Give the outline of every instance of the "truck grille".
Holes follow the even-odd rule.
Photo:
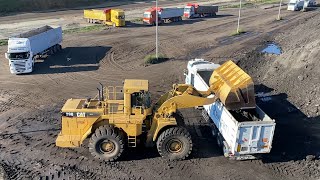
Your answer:
[[[14,62],[13,64],[16,71],[21,72],[26,70],[26,63],[24,62]]]

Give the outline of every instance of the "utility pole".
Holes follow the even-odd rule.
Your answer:
[[[280,0],[279,10],[278,15],[278,16],[277,20],[281,20],[281,12],[282,0]]]
[[[156,57],[158,60],[158,0],[156,0]]]
[[[239,10],[238,23],[237,30],[237,34],[241,33],[239,32],[240,30],[240,24],[241,12],[242,4],[242,0],[240,0]]]

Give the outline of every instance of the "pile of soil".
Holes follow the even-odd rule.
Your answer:
[[[287,27],[287,30],[279,31],[275,32],[273,37],[268,37],[264,39],[261,47],[255,49],[241,58],[238,64],[246,70],[253,78],[256,82],[256,92],[264,94],[264,98],[269,97],[268,103],[258,99],[258,103],[260,103],[263,110],[275,120],[277,124],[273,144],[273,149],[271,153],[265,157],[264,161],[267,166],[279,166],[288,167],[296,169],[296,173],[300,173],[317,179],[320,178],[320,147],[320,130],[320,75],[320,63],[319,59],[320,55],[320,41],[319,37],[320,31],[320,14],[307,18],[299,20],[295,26]],[[280,45],[282,51],[282,55],[263,54],[260,50],[272,41]]]

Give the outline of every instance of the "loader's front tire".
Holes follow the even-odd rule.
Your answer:
[[[118,129],[113,128],[112,126],[107,125],[97,128],[94,134],[92,134],[91,138],[88,145],[90,153],[96,158],[101,160],[110,161],[114,161],[118,159],[121,155],[124,149],[124,142],[123,137],[121,133]]]
[[[192,150],[192,146],[193,146],[191,137],[189,133],[185,128],[178,127],[174,127],[166,130],[159,135],[157,142],[157,147],[158,151],[161,156],[170,160],[182,160],[188,157],[190,154]]]

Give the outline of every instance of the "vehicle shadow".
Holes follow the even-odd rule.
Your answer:
[[[107,53],[112,47],[94,46],[92,47],[69,47],[63,48],[61,52],[57,52],[55,55],[49,56],[45,59],[38,59],[36,60],[34,72],[31,74],[50,74],[61,73],[72,72],[89,71],[93,71],[99,69],[99,62],[105,57]]]
[[[275,132],[273,140],[273,146],[270,154],[266,154],[262,156],[262,161],[266,163],[277,162],[287,162],[293,160],[301,160],[306,159],[306,156],[311,155],[320,156],[319,146],[320,148],[320,130],[320,116],[312,117],[307,116],[288,100],[288,95],[284,93],[273,95],[266,95],[262,96],[260,93],[260,98],[257,98],[257,103],[270,117],[276,121],[276,125]],[[263,93],[262,88],[266,94],[274,90],[263,85],[258,85],[256,89]]]

